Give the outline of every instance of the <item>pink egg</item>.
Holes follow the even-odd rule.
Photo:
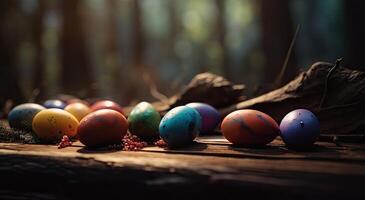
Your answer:
[[[103,101],[99,101],[95,103],[91,106],[91,110],[94,111],[102,109],[111,109],[119,112],[125,116],[127,116],[124,113],[123,108],[118,104],[112,101],[108,100],[101,100]]]

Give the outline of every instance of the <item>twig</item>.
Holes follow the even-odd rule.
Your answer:
[[[32,92],[28,100],[28,102],[32,103],[35,102],[36,98],[38,97],[40,93],[40,89],[39,88],[35,88]]]
[[[184,79],[187,73],[187,66],[185,65],[181,65],[180,70],[179,76],[175,78],[172,82],[171,86],[170,87],[174,92],[179,90],[182,89],[177,87],[181,86]]]
[[[155,98],[166,104],[170,103],[169,102],[169,101],[168,97],[167,97],[158,91],[156,85],[151,79],[148,73],[144,72],[142,76],[145,83],[149,86],[150,94]]]
[[[275,81],[275,87],[279,87],[282,82],[283,77],[287,68],[288,62],[294,46],[298,34],[301,27],[299,23],[296,29],[295,33],[291,42],[287,53],[281,70],[278,76]]]
[[[339,66],[341,62],[343,59],[344,58],[340,58],[338,59],[337,59],[334,65],[329,71],[326,77],[324,89],[322,97],[319,105],[319,109],[321,110],[325,101],[327,95],[328,89],[328,82],[331,75]]]
[[[338,147],[343,147],[340,143],[338,136],[334,136],[332,142]]]

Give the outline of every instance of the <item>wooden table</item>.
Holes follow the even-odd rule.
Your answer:
[[[249,197],[272,199],[365,199],[363,189],[365,185],[365,145],[355,144],[345,144],[338,146],[332,143],[318,142],[316,148],[310,152],[297,152],[286,149],[281,140],[277,139],[265,148],[254,149],[231,146],[226,140],[220,137],[202,137],[192,146],[176,150],[168,150],[157,147],[147,147],[141,151],[135,152],[105,150],[87,150],[80,143],[76,143],[71,147],[59,149],[54,145],[38,145],[7,143],[0,143],[0,199],[78,199],[82,198],[101,199],[141,198],[180,199],[232,199],[236,196],[241,199]]]

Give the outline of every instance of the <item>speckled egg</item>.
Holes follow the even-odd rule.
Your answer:
[[[159,124],[161,119],[160,115],[156,110],[150,103],[146,102],[141,102],[134,107],[128,117],[129,127],[131,134],[138,136],[141,140],[148,141],[152,141],[156,139],[158,139],[159,135],[158,128],[159,130]]]
[[[44,102],[43,106],[47,108],[54,108],[63,109],[67,106],[66,105],[63,101],[55,99],[50,99],[52,100],[48,100]]]
[[[91,113],[91,109],[86,105],[82,103],[76,102],[77,103],[72,103],[68,105],[64,108],[64,110],[70,113],[76,117],[79,121],[88,114]]]
[[[32,131],[32,122],[35,115],[39,112],[45,109],[43,106],[37,104],[31,103],[24,103],[26,104],[21,104],[15,107],[9,112],[8,117],[8,121],[11,128],[21,130],[28,131]]]
[[[95,103],[91,106],[91,110],[94,111],[102,109],[111,109],[119,112],[125,116],[123,109],[120,105],[112,101],[108,100],[101,100],[103,101],[99,101]]]
[[[281,136],[286,145],[290,148],[294,148],[300,149],[312,147],[318,137],[320,133],[320,125],[319,121],[315,115],[311,111],[304,109],[298,109],[288,113],[282,120],[280,124]]]
[[[74,103],[81,103],[89,107],[90,105],[87,101],[76,98],[71,98],[73,99],[70,99],[66,101],[67,105]]]
[[[34,131],[40,140],[44,142],[54,142],[59,140],[65,135],[66,135],[72,138],[76,135],[77,129],[79,123],[77,119],[73,115],[66,111],[61,109],[51,108],[53,109],[47,109],[43,110],[36,114],[33,120],[32,126]]]
[[[197,110],[199,113],[202,119],[202,123],[200,133],[210,133],[214,131],[218,126],[220,122],[221,118],[220,113],[213,107],[208,104],[195,102],[197,103],[190,103],[185,106],[191,107]]]
[[[77,136],[81,143],[88,147],[101,147],[114,144],[121,144],[123,138],[127,131],[128,127],[128,123],[126,118],[121,113],[114,110],[108,109],[102,109],[91,113],[82,119],[78,128],[77,132]]]
[[[265,145],[269,143],[273,140],[278,136],[280,131],[277,122],[268,115],[262,112],[255,110],[247,109],[242,110],[238,110],[231,113],[224,118],[221,126],[221,130],[225,138],[233,144],[238,145],[250,146],[252,147]]]
[[[174,108],[168,112],[166,114],[162,119],[159,126],[159,132],[162,139],[166,142],[169,147],[178,147],[190,144],[195,138],[198,134],[201,126],[201,117],[198,112],[194,109],[190,107],[186,106],[179,106]]]

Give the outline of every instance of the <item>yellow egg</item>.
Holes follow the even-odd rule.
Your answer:
[[[86,105],[82,103],[78,102],[74,103],[72,103],[66,106],[64,109],[65,110],[70,113],[78,119],[78,121],[82,121],[80,120],[85,117],[87,114],[91,113],[91,109]]]
[[[64,110],[58,109],[47,109],[41,111],[37,113],[33,119],[32,126],[34,131],[40,140],[44,142],[54,142],[59,140],[65,135],[73,138],[76,134],[79,123],[77,119],[73,115],[68,112]]]

